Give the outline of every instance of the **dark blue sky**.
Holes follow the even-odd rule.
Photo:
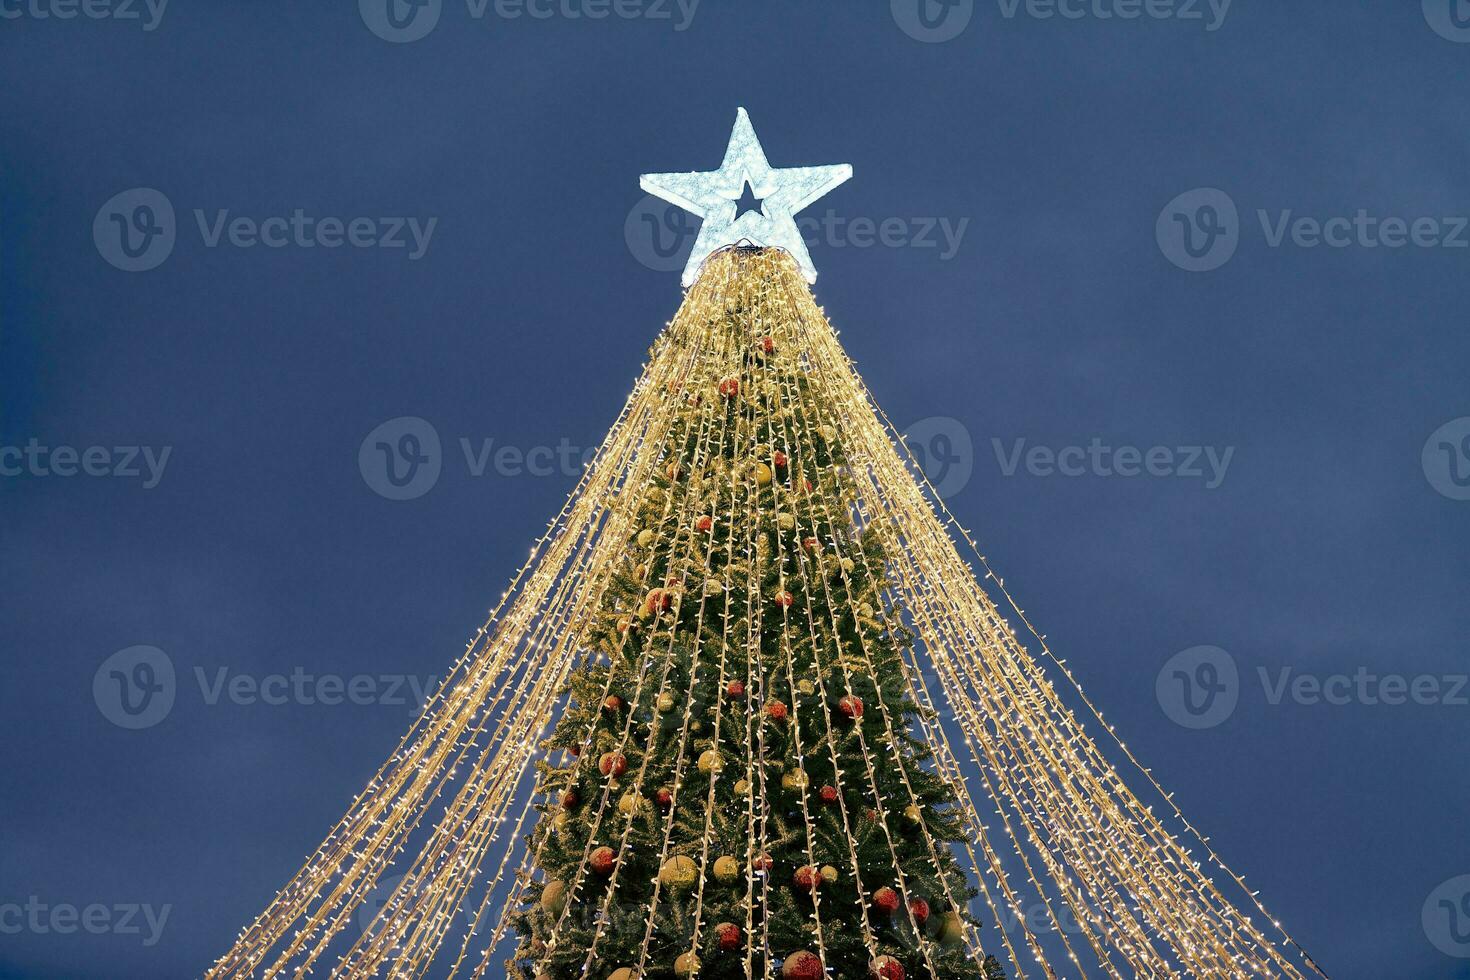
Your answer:
[[[1470,417],[1470,248],[1470,45],[1444,3],[1239,2],[1202,18],[1067,19],[987,0],[952,40],[923,44],[903,2],[708,0],[669,19],[510,19],[448,0],[433,31],[407,44],[376,37],[355,3],[173,1],[158,20],[40,18],[52,0],[0,0],[0,81],[0,639],[5,667],[0,702],[0,977],[160,978],[196,975],[267,901],[390,750],[413,716],[382,676],[428,681],[456,657],[573,483],[569,474],[528,475],[510,458],[474,476],[460,446],[585,447],[599,442],[680,291],[639,233],[640,172],[716,167],[738,104],[746,106],[775,166],[852,162],[856,176],[810,212],[890,224],[892,245],[865,246],[861,222],[816,234],[817,294],[887,413],[975,446],[948,502],[1131,746],[1334,978],[1470,978],[1470,918],[1458,914],[1470,868],[1467,671]],[[377,425],[422,416],[443,443],[439,480],[414,500],[388,500],[359,467],[359,446]],[[1236,703],[1193,728],[1175,723],[1174,667],[1202,680],[1199,645],[1227,650]],[[264,703],[228,686],[293,675],[375,678],[367,704]],[[135,663],[175,669],[175,703],[135,719],[109,700],[111,670],[138,680]],[[290,217],[300,208],[319,244],[243,247],[219,221]],[[1110,449],[1168,447],[1153,475],[1128,477],[1075,451],[1096,441]],[[359,217],[364,242],[414,216],[428,247],[321,246]],[[93,911],[102,934],[64,933],[33,904]],[[1189,475],[1190,446],[1231,454],[1221,480]],[[154,269],[125,272],[118,220]],[[1033,447],[1084,462],[1078,477],[1051,472]],[[1396,705],[1389,674],[1438,693]],[[112,197],[154,188],[175,212],[169,253],[158,198]],[[1305,694],[1274,696],[1281,677],[1306,679]],[[1327,224],[1337,245],[1319,244],[1302,216]],[[1313,681],[1348,695],[1310,704]]]

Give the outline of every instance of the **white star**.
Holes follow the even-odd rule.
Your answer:
[[[745,109],[740,107],[721,168],[711,172],[644,174],[639,181],[643,190],[700,216],[703,222],[682,278],[685,288],[693,284],[708,254],[744,239],[757,245],[782,248],[794,257],[809,283],[816,280],[816,272],[795,220],[795,215],[852,176],[852,167],[846,164],[827,166],[773,169],[769,164]],[[759,209],[737,213],[747,185],[760,203]]]

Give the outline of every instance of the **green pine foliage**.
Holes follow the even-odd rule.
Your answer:
[[[948,848],[963,835],[952,787],[929,767],[930,749],[911,729],[920,707],[910,698],[903,658],[913,639],[892,609],[882,527],[859,527],[850,506],[854,496],[830,407],[796,351],[783,350],[781,326],[754,302],[724,310],[696,337],[670,336],[671,344],[720,337],[742,354],[701,353],[687,382],[667,394],[672,420],[648,484],[623,493],[637,520],[594,620],[582,627],[588,658],[570,680],[566,709],[546,744],[539,823],[528,841],[537,861],[516,926],[524,938],[516,965],[525,980],[579,978],[596,935],[591,980],[637,965],[648,935],[644,977],[674,976],[676,959],[695,948],[701,978],[744,978],[748,948],[759,976],[794,952],[818,949],[813,897],[793,883],[802,867],[837,870],[819,889],[821,933],[830,977],[866,978],[872,962],[860,919],[866,917],[880,954],[896,958],[910,977],[994,979],[1005,975],[993,958],[977,964],[958,934],[974,890]],[[661,856],[692,860],[693,885],[666,876],[649,923]],[[894,915],[875,910],[872,893],[887,886],[902,896]],[[604,845],[616,853],[612,876],[588,867],[588,856]],[[736,924],[743,934],[735,949],[721,949],[719,924]],[[917,930],[905,902],[922,897],[931,912]],[[715,860],[732,857],[737,874],[716,874]],[[860,718],[842,710],[847,696],[863,701]],[[840,804],[822,799],[825,787],[840,788]],[[859,894],[851,860],[855,850],[864,894]]]

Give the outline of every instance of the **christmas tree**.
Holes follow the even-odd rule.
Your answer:
[[[839,975],[981,977],[963,918],[974,892],[948,847],[964,837],[954,789],[934,768],[928,743],[912,734],[920,708],[907,683],[912,636],[892,611],[884,526],[860,523],[836,406],[809,367],[793,315],[800,281],[790,257],[776,250],[736,250],[717,256],[666,337],[662,356],[688,357],[688,368],[666,383],[668,430],[652,451],[661,467],[626,499],[636,519],[583,641],[597,654],[572,676],[569,705],[549,742],[555,760],[542,762],[543,818],[533,837],[534,865],[545,875],[529,888],[532,907],[517,923],[528,937],[523,975],[576,978],[599,963],[714,977],[767,976],[778,959],[789,977],[819,976],[824,963]]]
[[[1174,830],[1133,792],[962,558],[953,537],[974,544],[946,515],[857,375],[808,287],[814,273],[790,216],[848,175],[846,167],[770,169],[743,111],[720,171],[648,176],[644,185],[704,217],[683,307],[661,335],[608,438],[507,593],[410,732],[316,852],[210,972],[211,977],[302,976],[325,964],[338,976],[484,975],[494,967],[529,980],[633,980],[646,977],[971,978],[1089,976],[1299,977],[1320,969],[1273,921],[1269,935],[1217,887],[1209,865],[1264,917],[1260,902],[1163,795]],[[735,203],[749,190],[759,202],[748,212]]]

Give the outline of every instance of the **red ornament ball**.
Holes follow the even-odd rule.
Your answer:
[[[768,872],[774,867],[774,859],[768,853],[763,853],[755,857],[752,863],[752,867],[756,870],[762,872]]]
[[[613,695],[606,698],[603,705],[603,710],[610,714],[614,714],[621,711],[623,707],[623,701],[619,696]]]
[[[745,687],[744,683],[738,680],[734,680],[727,685],[726,692],[729,697],[734,698],[740,698],[744,696],[745,692]]]
[[[909,900],[908,906],[909,910],[912,915],[915,922],[919,927],[923,927],[929,919],[931,912],[930,906],[926,899],[916,897]]]
[[[565,809],[574,809],[579,805],[580,799],[578,792],[574,787],[565,791],[560,798],[561,806]]]
[[[581,752],[581,745],[573,745],[568,748],[569,754],[573,757],[579,757]]]
[[[846,695],[839,700],[838,707],[842,714],[849,719],[856,720],[863,716],[864,708],[863,700],[855,695]]]
[[[889,887],[882,887],[874,892],[872,901],[875,911],[885,915],[891,915],[897,910],[899,903],[899,897],[895,890]]]
[[[765,354],[769,354],[773,353],[775,349],[775,342],[772,337],[766,336],[761,339],[761,347]]]
[[[777,722],[785,720],[788,715],[788,708],[784,703],[776,700],[771,700],[765,707],[765,712],[770,719]]]
[[[782,451],[777,450],[773,455],[773,463],[775,467],[780,468],[787,466],[789,460],[787,455]]]
[[[828,785],[824,785],[820,791],[820,797],[823,802],[827,804],[835,804],[839,798],[838,790],[834,786]]]
[[[595,849],[591,854],[589,862],[590,866],[595,873],[604,876],[611,875],[615,862],[615,853],[611,847],[603,846]]]
[[[818,539],[814,537],[807,537],[803,539],[802,544],[803,548],[809,552],[816,552],[818,545]]]
[[[619,753],[609,752],[602,755],[599,761],[599,769],[604,776],[620,777],[627,771],[628,762],[625,756]]]
[[[734,378],[728,378],[720,382],[718,389],[719,393],[727,399],[732,399],[738,396],[740,389],[740,385],[738,379]]]
[[[739,926],[731,922],[723,922],[715,926],[714,932],[718,947],[721,951],[729,952],[739,948],[743,940],[743,933]]]
[[[666,808],[671,805],[672,799],[672,791],[668,788],[660,788],[656,793],[656,799],[659,805]]]
[[[821,980],[824,976],[824,969],[819,957],[809,951],[800,951],[787,956],[783,962],[781,974],[783,980]]]
[[[665,611],[671,608],[673,598],[672,593],[664,589],[657,588],[650,591],[647,596],[645,608],[649,614],[656,614],[661,611]]]
[[[875,980],[904,980],[905,972],[901,963],[892,957],[888,956],[879,956],[873,963],[870,969],[870,979]]]
[[[695,526],[698,531],[705,533],[711,532],[713,525],[713,520],[711,516],[707,515],[703,515],[697,519]]]
[[[822,882],[821,872],[815,866],[803,866],[798,868],[793,877],[793,885],[797,890],[809,893],[814,893],[819,889]]]
[[[783,589],[776,592],[773,598],[776,604],[784,608],[789,608],[794,602],[794,597],[791,592]]]

